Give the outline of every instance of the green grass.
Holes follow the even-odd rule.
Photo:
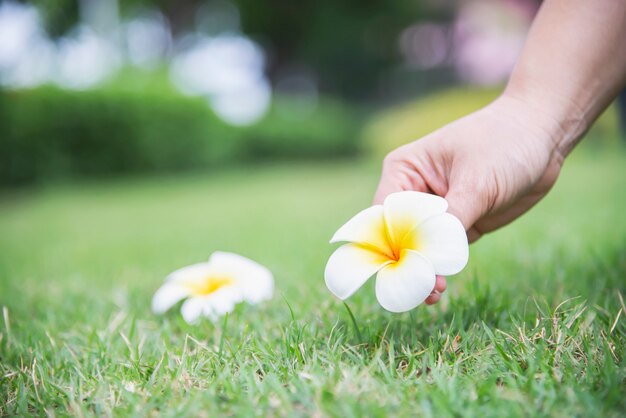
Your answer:
[[[326,290],[323,280],[324,263],[334,247],[326,243],[334,230],[355,212],[369,204],[378,176],[378,166],[352,162],[251,168],[217,174],[52,187],[4,196],[0,202],[0,353],[0,415],[159,416],[432,416],[502,417],[507,416],[623,416],[626,406],[626,277],[626,155],[584,149],[570,160],[551,195],[520,221],[472,245],[470,266],[462,273],[449,279],[449,290],[440,304],[399,315],[385,312],[376,303],[371,282],[347,302],[349,310]],[[150,312],[150,298],[169,271],[205,259],[216,249],[239,252],[267,265],[275,273],[277,288],[273,301],[259,306],[239,305],[227,320],[190,326],[183,322],[177,309],[159,318]]]

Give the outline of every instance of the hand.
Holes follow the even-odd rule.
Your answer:
[[[381,179],[374,200],[375,205],[381,203],[388,194],[399,191],[412,190],[432,193],[446,198],[449,204],[448,211],[460,219],[467,231],[469,241],[473,242],[482,235],[509,223],[528,210],[548,192],[558,177],[564,159],[558,147],[558,131],[552,128],[557,125],[544,112],[540,112],[518,99],[504,95],[483,109],[450,124],[421,139],[403,146],[391,152],[384,160]],[[435,288],[425,303],[435,304],[446,287],[445,278],[438,276]]]

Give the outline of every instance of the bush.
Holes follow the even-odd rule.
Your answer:
[[[501,89],[483,89],[457,88],[442,91],[394,108],[386,110],[371,118],[363,130],[362,139],[365,148],[368,153],[381,157],[399,146],[420,138],[451,122],[479,109],[488,104],[499,95]],[[596,122],[588,134],[593,139],[592,143],[615,141],[620,135],[616,109],[610,107]]]
[[[165,90],[150,92],[108,88],[83,92],[72,92],[47,87],[30,90],[0,92],[0,184],[11,185],[38,182],[42,180],[84,176],[95,177],[137,172],[157,172],[217,167],[255,158],[292,157],[313,157],[343,155],[356,152],[357,120],[345,106],[327,99],[310,114],[304,115],[285,100],[278,99],[265,118],[251,127],[239,128],[225,124],[212,112],[203,99],[188,98]]]
[[[356,114],[345,105],[333,100],[321,98],[316,105],[305,104],[295,98],[281,97],[274,99],[272,106],[266,117],[246,130],[247,154],[255,157],[290,158],[313,158],[320,157],[353,155],[358,151],[359,135],[359,122]]]
[[[101,91],[83,92],[71,92],[48,88],[38,90],[6,92],[2,94],[0,113],[1,177],[3,183],[26,183],[52,177],[95,176],[132,172],[169,170],[218,164],[238,154],[241,145],[235,131],[214,116],[203,101],[178,97]]]

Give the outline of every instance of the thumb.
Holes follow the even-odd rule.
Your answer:
[[[480,196],[474,189],[469,187],[451,187],[445,197],[449,204],[448,211],[460,220],[468,234],[469,241],[472,242],[479,238],[481,234],[474,226],[477,221],[483,216],[485,212]]]
[[[402,159],[396,160],[387,157],[383,164],[382,174],[375,195],[373,204],[382,204],[385,198],[392,193],[410,190],[425,192],[429,191],[427,184],[418,172],[413,169],[407,168]]]
[[[394,175],[387,170],[383,169],[383,172],[380,180],[374,197],[373,204],[382,204],[384,200],[389,194],[397,192],[407,190],[402,187],[402,182],[397,179]]]

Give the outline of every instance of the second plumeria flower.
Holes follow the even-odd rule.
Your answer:
[[[376,297],[382,307],[392,312],[402,312],[410,310],[422,303],[433,291],[437,275],[449,275],[459,273],[467,264],[469,253],[467,237],[464,227],[456,217],[446,212],[448,205],[445,199],[431,194],[409,191],[390,194],[381,205],[376,205],[361,211],[340,228],[331,239],[331,243],[348,242],[337,249],[329,258],[325,271],[325,281],[330,291],[341,299],[346,299],[359,289],[376,272]]]
[[[274,281],[271,272],[263,266],[247,258],[237,254],[226,252],[214,252],[207,262],[191,265],[175,271],[168,276],[165,283],[155,294],[152,301],[152,308],[155,313],[163,313],[169,309],[181,300],[186,299],[182,305],[181,312],[186,322],[193,323],[203,316],[213,320],[233,310],[235,305],[240,302],[257,303],[271,298],[274,287]]]

